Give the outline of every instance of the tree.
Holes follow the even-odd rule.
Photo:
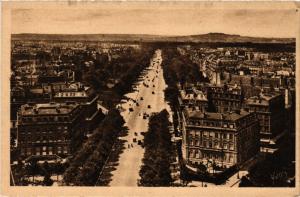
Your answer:
[[[50,176],[50,174],[46,173],[44,176],[43,185],[48,186],[49,186],[53,185],[53,181]]]
[[[50,169],[49,165],[47,161],[46,160],[43,164],[42,168],[44,176],[46,174],[50,174],[51,175]]]
[[[207,168],[201,161],[201,163],[197,165],[197,173],[200,174],[206,174],[207,172]]]
[[[239,182],[239,187],[249,187],[254,186],[252,182],[245,176],[244,175],[241,179],[240,184]]]
[[[33,181],[34,183],[34,179],[35,175],[39,173],[39,167],[36,160],[34,159],[32,159],[27,166],[27,171],[29,175],[32,175]]]

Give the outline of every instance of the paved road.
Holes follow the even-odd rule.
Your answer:
[[[136,138],[136,140],[143,140],[144,136],[139,133],[147,131],[149,118],[143,119],[143,113],[150,114],[154,112],[159,112],[164,109],[166,109],[171,112],[169,105],[164,101],[164,90],[166,86],[163,76],[163,72],[161,66],[162,59],[161,54],[161,50],[157,50],[154,55],[150,62],[149,68],[145,74],[142,81],[140,81],[135,92],[125,95],[128,97],[135,100],[139,103],[139,107],[131,100],[123,104],[122,103],[123,112],[121,113],[126,123],[125,124],[129,130],[128,135],[119,138],[126,141],[125,146],[126,148],[123,153],[121,153],[119,160],[119,164],[113,172],[112,181],[108,184],[111,186],[137,186],[137,181],[139,178],[139,172],[142,161],[144,150],[141,146],[133,142],[133,139]],[[128,108],[132,108],[133,110],[131,113]],[[150,87],[145,87],[144,83],[148,85]],[[152,108],[147,108],[149,104]],[[143,97],[143,100],[140,98]]]

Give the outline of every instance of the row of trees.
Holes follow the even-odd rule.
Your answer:
[[[75,155],[77,155],[72,159],[71,159],[69,167],[66,170],[63,176],[64,182],[66,185],[87,186],[93,186],[96,182],[103,167],[109,155],[114,143],[120,132],[124,129],[124,121],[118,110],[112,109],[103,120],[100,124],[98,128],[94,132],[88,139],[86,143],[81,147]]]
[[[82,80],[89,85],[95,89],[100,95],[104,105],[109,108],[113,106],[118,102],[123,95],[131,91],[132,91],[132,83],[134,83],[140,74],[142,70],[146,68],[149,64],[149,61],[152,56],[154,51],[152,46],[146,46],[142,45],[140,49],[132,49],[130,48],[124,52],[119,52],[117,56],[109,61],[105,57],[93,59],[93,64],[86,70],[81,70]]]
[[[145,186],[168,186],[172,183],[172,179],[171,174],[170,165],[174,160],[174,152],[171,140],[171,135],[168,128],[168,113],[165,109],[159,113],[150,117],[149,126],[148,132],[146,132],[144,142],[145,147],[145,151],[143,160],[143,164],[141,168],[139,173],[141,178],[140,181],[140,185]]]
[[[117,56],[109,61],[108,62],[108,58],[102,57],[105,54],[97,55],[100,57],[93,60],[91,65],[87,69],[83,69],[82,77],[84,81],[93,87],[100,92],[101,90],[105,90],[108,88],[107,85],[111,79],[117,80],[117,88],[114,89],[121,95],[124,95],[123,89],[126,90],[130,87],[132,81],[136,79],[142,69],[149,65],[149,60],[153,53],[153,49],[148,47],[141,47],[141,49],[137,49],[129,48],[123,52],[119,52]]]

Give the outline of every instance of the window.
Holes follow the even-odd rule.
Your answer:
[[[215,132],[215,138],[218,138],[219,137],[217,132],[216,134]]]
[[[190,145],[193,146],[194,144],[193,143],[193,139],[190,139]]]
[[[199,140],[196,139],[195,142],[195,146],[199,146]]]
[[[64,147],[63,153],[66,154],[68,153],[68,148],[69,147],[65,146]]]
[[[209,148],[212,148],[212,142],[210,140],[209,144]]]
[[[227,128],[227,124],[225,123],[224,122],[223,127]]]
[[[195,158],[199,158],[199,151],[197,150],[195,150]]]
[[[233,139],[233,134],[229,134],[230,141],[231,140]]]
[[[57,147],[57,152],[58,154],[62,153],[62,150],[60,146]]]
[[[49,147],[48,149],[49,155],[52,155],[53,153],[53,147]]]
[[[231,156],[229,156],[229,162],[232,163],[233,163],[233,157]]]
[[[228,149],[228,147],[226,143],[224,143],[223,148],[224,149]]]
[[[214,146],[215,148],[219,148],[219,142],[217,140],[215,143],[214,141]]]
[[[31,155],[31,148],[27,148],[27,155]]]
[[[235,126],[232,124],[230,124],[230,128],[233,128]]]
[[[36,155],[40,155],[40,147],[36,147]]]
[[[234,145],[232,144],[230,144],[229,147],[230,150],[234,150]]]
[[[23,147],[21,150],[21,155],[24,156],[25,154],[25,149]]]

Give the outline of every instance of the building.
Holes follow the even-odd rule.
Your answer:
[[[183,157],[188,163],[199,164],[199,163],[208,164],[216,163],[218,166],[229,167],[236,165],[240,165],[254,156],[259,152],[259,125],[255,113],[250,113],[243,110],[235,112],[221,113],[201,112],[199,111],[185,110],[183,117],[183,142],[182,140]]]
[[[180,90],[180,92],[179,103],[181,107],[181,109],[187,108],[189,109],[193,109],[203,111],[203,112],[207,110],[208,105],[208,101],[206,95],[200,90],[198,90],[194,87],[192,87],[188,89]]]
[[[84,125],[82,124],[84,120],[84,115],[82,112],[82,106],[75,103],[49,103],[47,104],[41,104],[27,105],[29,104],[22,105],[18,114],[17,127],[17,140],[21,155],[21,158],[25,159],[33,155],[37,156],[56,155],[64,157],[73,153],[83,140],[84,134]]]
[[[245,101],[245,110],[251,112],[255,112],[259,121],[260,127],[260,132],[261,152],[273,152],[277,150],[277,146],[284,134],[285,129],[284,125],[285,115],[285,99],[283,94],[277,93],[261,93],[260,95],[249,98]]]
[[[243,92],[241,87],[236,85],[230,86],[232,85],[211,85],[207,87],[207,97],[209,101],[211,101],[209,109],[209,111],[214,112],[219,112],[221,113],[231,111],[239,110],[241,109],[244,97]]]
[[[84,86],[82,83],[79,82],[75,83],[69,84],[66,86],[60,87],[60,89],[55,89],[57,90],[52,92],[54,92],[53,101],[60,103],[68,102],[70,101],[75,102],[81,105],[82,107],[83,113],[85,117],[85,133],[87,134],[92,132],[98,125],[104,116],[102,110],[102,108],[98,107],[98,100],[99,96],[98,96],[94,93],[93,89],[87,86]]]

